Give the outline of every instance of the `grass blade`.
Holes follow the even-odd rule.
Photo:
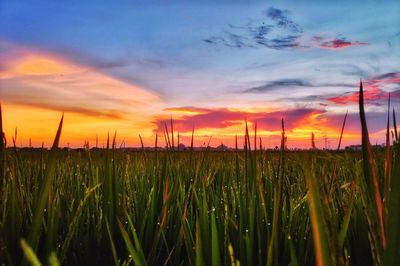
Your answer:
[[[355,190],[356,186],[354,181],[353,181],[351,189],[350,200],[346,214],[345,214],[341,228],[339,232],[338,239],[338,244],[339,250],[340,252],[343,248],[344,243],[346,238],[350,222],[350,220],[354,204],[355,196]]]
[[[271,266],[274,261],[278,264],[278,245],[279,241],[278,236],[279,238],[278,232],[280,225],[281,208],[283,180],[284,174],[283,175],[284,167],[284,154],[286,137],[285,136],[285,131],[284,120],[282,117],[282,119],[281,147],[280,154],[278,178],[277,183],[277,187],[274,191],[274,202],[272,222],[272,234],[269,245],[268,249],[267,266]]]
[[[365,114],[364,105],[363,86],[360,80],[359,103],[359,112],[362,130],[362,147],[363,159],[364,175],[367,180],[368,188],[371,198],[375,200],[375,208],[377,216],[379,223],[379,232],[381,241],[381,245],[384,250],[386,243],[384,227],[383,216],[383,212],[382,199],[380,193],[379,185],[376,166],[375,161],[373,157],[371,144],[370,144],[368,131]]]
[[[172,117],[171,115],[170,122],[171,132],[172,146],[172,150],[176,149],[175,148],[174,141],[174,136],[173,121]]]
[[[61,265],[59,261],[55,252],[51,252],[48,259],[48,263],[50,263],[47,265],[54,266],[59,266]]]
[[[315,143],[315,136],[313,132],[312,131],[311,139],[312,149],[315,150],[317,149]]]
[[[393,174],[392,178],[390,182],[390,191],[388,208],[387,229],[387,233],[388,239],[387,248],[384,255],[384,265],[397,265],[400,260],[400,239],[399,235],[400,229],[400,169],[400,162],[397,156],[394,162],[393,167]],[[398,144],[395,146],[396,150],[396,154],[400,154],[400,147]]]
[[[0,185],[5,175],[5,145],[6,141],[4,132],[3,131],[2,111],[1,103],[0,105]]]
[[[339,152],[341,144],[344,130],[345,126],[348,113],[348,110],[347,110],[344,118],[342,126],[341,131],[340,137],[337,149]]]
[[[27,262],[28,262],[33,266],[40,266],[42,265],[40,262],[31,246],[23,239],[21,239],[20,242],[20,244],[24,254],[24,256]]]
[[[311,171],[306,171],[306,182],[308,190],[309,209],[312,228],[314,243],[315,256],[315,260],[316,265],[322,266],[332,265],[332,260],[330,256],[330,252],[328,242],[328,229],[325,220],[323,216],[322,205],[319,195],[319,190],[317,182],[314,175],[315,172],[313,168],[314,166],[314,162],[311,167]]]
[[[203,245],[202,236],[203,233],[200,228],[199,223],[199,219],[197,219],[196,222],[196,232],[195,255],[195,266],[201,266],[206,265],[204,261],[203,249]]]
[[[212,266],[216,266],[221,265],[221,262],[220,257],[221,259],[219,247],[220,245],[218,235],[217,225],[214,212],[212,212],[211,215],[211,233],[212,237],[211,241],[212,259]]]
[[[395,110],[393,106],[393,125],[395,133],[395,139],[397,143],[399,141],[398,136],[397,126],[396,121]]]
[[[128,234],[123,226],[119,220],[118,221],[118,225],[120,229],[122,236],[126,245],[128,251],[130,255],[131,255],[135,265],[139,265],[142,266],[147,265],[147,263],[143,258],[137,251],[130,239]]]
[[[387,199],[389,192],[389,186],[391,177],[392,165],[392,157],[390,141],[390,112],[390,94],[389,92],[388,103],[387,117],[386,138],[385,152],[384,169],[384,191],[385,207],[386,207]],[[384,209],[387,210],[386,208]]]
[[[117,252],[115,246],[111,233],[108,222],[107,221],[106,219],[105,221],[106,229],[107,231],[110,243],[110,245],[113,257],[114,265],[119,265],[118,260]]]
[[[35,210],[33,216],[33,221],[28,236],[28,242],[35,251],[39,241],[41,230],[41,225],[42,223],[47,200],[55,173],[56,162],[57,152],[61,134],[64,116],[62,115],[56,135],[51,149],[48,158],[44,175],[43,183],[41,185],[40,189],[39,198],[36,203]]]

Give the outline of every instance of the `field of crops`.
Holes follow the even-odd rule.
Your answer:
[[[392,146],[388,130],[388,143],[385,150],[373,150],[368,139],[361,88],[360,99],[363,150],[359,152],[309,150],[293,152],[285,149],[285,135],[282,129],[282,144],[279,152],[260,149],[257,137],[246,130],[244,148],[229,152],[199,151],[176,151],[172,145],[168,150],[156,151],[126,152],[115,148],[112,139],[107,150],[61,151],[57,148],[62,129],[62,120],[52,150],[23,151],[11,146],[6,148],[1,141],[0,210],[0,263],[6,265],[32,264],[67,265],[253,265],[395,265],[400,259],[400,148],[397,142],[397,131]],[[167,144],[172,136],[165,134]]]

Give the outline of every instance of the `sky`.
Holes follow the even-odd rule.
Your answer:
[[[124,1],[25,1],[1,0],[0,5],[0,100],[3,112],[3,122],[8,144],[17,131],[17,145],[50,145],[55,134],[60,116],[65,114],[61,146],[81,147],[86,139],[92,147],[98,138],[99,147],[104,144],[108,135],[117,132],[118,143],[133,147],[140,144],[139,133],[146,146],[153,146],[156,134],[162,139],[165,129],[171,118],[182,142],[188,145],[193,130],[197,147],[209,143],[213,146],[224,144],[232,147],[236,135],[242,140],[246,120],[252,133],[257,123],[257,134],[267,148],[279,146],[282,117],[284,121],[289,147],[311,147],[311,133],[315,133],[317,147],[336,148],[345,112],[349,112],[344,135],[344,145],[360,143],[360,126],[357,101],[359,81],[363,80],[365,91],[367,119],[371,142],[384,143],[388,93],[391,92],[391,106],[400,112],[400,1],[341,1],[333,3],[321,1]]]

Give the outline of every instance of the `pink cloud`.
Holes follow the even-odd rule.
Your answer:
[[[234,111],[224,108],[210,109],[191,107],[182,107],[180,108],[171,108],[167,110],[194,111],[199,111],[201,112],[188,115],[184,115],[177,119],[173,119],[174,127],[183,132],[192,131],[193,128],[197,129],[214,128],[220,129],[242,124],[244,120],[253,121],[257,120],[258,124],[258,129],[263,130],[280,130],[281,126],[281,119],[285,119],[285,126],[288,131],[303,124],[310,116],[326,112],[323,110],[302,108],[270,112],[258,112]],[[154,122],[157,126],[157,131],[162,132],[165,127],[165,123],[169,126],[170,120],[163,118],[158,118]]]
[[[335,50],[348,48],[350,48],[348,47],[369,45],[369,43],[356,41],[350,41],[343,37],[334,37],[333,34],[329,34],[323,33],[325,34],[318,34],[312,37],[311,40],[313,46],[323,49]]]
[[[364,94],[364,100],[369,101],[386,100],[388,97],[388,93],[381,88],[387,85],[400,85],[400,72],[396,72],[389,73],[377,76],[369,80],[364,81],[363,85],[365,89]],[[358,91],[354,91],[356,92],[346,93],[346,94],[328,98],[327,100],[336,104],[358,103]],[[400,99],[400,88],[391,92],[391,99]]]

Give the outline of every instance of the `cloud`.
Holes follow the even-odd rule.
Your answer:
[[[290,131],[296,128],[301,127],[305,125],[310,127],[313,123],[313,117],[325,113],[325,110],[321,109],[301,108],[296,109],[285,110],[268,113],[262,114],[257,118],[258,124],[258,128],[266,130],[279,130],[281,125],[281,119],[283,118],[285,122],[285,129]]]
[[[354,88],[355,86],[354,84],[338,83],[313,83],[305,79],[281,79],[279,80],[275,80],[268,83],[264,85],[247,89],[242,92],[247,93],[257,93],[270,92],[270,91],[286,89],[296,87],[303,87],[307,88],[316,87],[350,87]]]
[[[81,106],[60,106],[57,100],[52,101],[48,98],[44,101],[39,105],[37,102],[38,98],[31,97],[30,99],[22,100],[15,99],[17,100],[7,100],[6,102],[11,104],[15,104],[22,105],[29,107],[38,107],[46,109],[55,111],[73,113],[87,116],[96,117],[107,119],[118,120],[125,119],[127,115],[119,110],[108,109],[100,110],[96,110],[92,108],[88,107],[88,108],[83,105]]]
[[[379,75],[368,81],[369,85],[380,86],[380,85],[389,84],[395,84],[400,85],[400,72],[390,72],[388,73]]]
[[[247,47],[253,47],[248,39],[244,36],[242,36],[236,33],[231,32],[227,30],[226,29],[223,33],[223,38],[222,36],[216,37],[218,36],[214,36],[204,40],[204,42],[212,44],[222,44],[228,47],[238,48]]]
[[[228,129],[233,126],[242,126],[246,118],[249,121],[253,121],[257,120],[259,130],[280,130],[281,126],[281,119],[285,119],[285,126],[288,131],[302,125],[313,116],[325,113],[325,110],[302,108],[294,109],[270,112],[256,112],[231,110],[224,108],[211,109],[191,107],[169,108],[168,111],[176,110],[181,111],[177,115],[181,115],[181,116],[173,118],[174,126],[176,128],[181,132],[191,132],[194,127],[196,130],[203,129]],[[160,117],[153,122],[156,124],[158,132],[164,132],[165,124],[169,125],[170,118]],[[193,112],[191,113],[184,113],[182,116],[182,111]]]
[[[339,73],[346,76],[353,76],[357,78],[367,78],[369,75],[369,71],[367,71],[364,67],[360,67],[359,65],[348,63],[337,63],[333,64],[327,63],[322,64],[316,67],[315,68],[316,71],[326,73],[330,73],[334,72]]]
[[[231,111],[224,108],[218,109],[201,109],[203,112],[192,115],[185,114],[179,118],[174,118],[174,126],[182,132],[187,132],[191,131],[195,127],[196,129],[211,128],[227,128],[231,126],[236,125],[242,124],[246,116],[246,112],[235,111]],[[169,124],[169,118],[159,118],[154,122],[157,126],[157,131],[163,131],[165,123]],[[189,110],[189,111],[198,109],[199,108],[192,107],[188,108],[186,107],[185,109],[181,108],[173,108],[176,110]]]
[[[348,40],[344,37],[335,37],[331,35],[333,34],[317,34],[311,38],[311,43],[316,47],[323,49],[327,49],[334,50],[347,48],[355,46],[360,46],[369,45],[369,43],[362,42],[356,41],[350,41]]]
[[[116,59],[117,60],[98,60],[90,63],[94,68],[99,69],[111,69],[120,68],[124,67],[129,66],[130,63],[128,61],[124,60],[120,60]]]
[[[277,25],[278,26],[282,28],[288,29],[292,32],[296,32],[300,33],[303,32],[302,28],[288,16],[290,15],[290,10],[283,10],[275,8],[269,8],[266,12],[266,16],[270,18],[275,21],[276,21]]]
[[[372,104],[379,105],[383,105],[382,100],[386,101],[388,97],[388,92],[382,89],[384,87],[391,87],[395,86],[395,89],[390,92],[392,100],[400,100],[400,72],[391,72],[389,73],[381,74],[363,82],[363,85],[365,89],[364,94],[364,99]],[[327,100],[331,102],[336,104],[343,105],[349,103],[358,103],[358,90],[350,92],[347,92],[341,95],[327,98]]]
[[[199,114],[206,113],[210,110],[206,108],[201,108],[189,106],[185,106],[183,107],[176,107],[168,108],[164,109],[165,111],[174,113],[191,114]]]
[[[252,48],[261,47],[265,47],[278,50],[302,46],[298,40],[301,37],[303,30],[299,25],[290,18],[290,13],[288,10],[284,10],[273,8],[269,8],[261,18],[251,20],[245,25],[237,26],[231,25],[226,29],[223,30],[220,35],[207,38],[203,40],[205,42],[209,44],[219,45],[236,48],[248,47]]]
[[[151,111],[150,105],[157,105],[160,101],[158,96],[140,87],[115,79],[100,72],[95,69],[70,62],[57,55],[49,54],[28,49],[24,49],[8,44],[6,53],[0,55],[0,60],[4,63],[0,73],[0,96],[3,102],[8,103],[37,107],[64,112],[72,112],[84,115],[113,119],[123,119],[135,114],[143,114],[147,111]]]
[[[264,16],[257,19],[251,19],[247,24],[238,26],[230,25],[218,35],[207,38],[203,40],[206,43],[214,45],[222,45],[233,48],[241,48],[245,47],[250,48],[264,47],[277,50],[300,48],[314,48],[334,50],[338,50],[355,46],[359,46],[368,45],[368,43],[357,41],[351,41],[339,34],[322,33],[316,34],[310,38],[305,38],[303,28],[291,18],[291,12],[288,10],[280,9],[271,7],[264,12]]]
[[[223,136],[231,136],[243,134],[245,120],[248,121],[250,129],[254,129],[254,122],[257,121],[258,136],[274,136],[279,138],[281,127],[281,119],[284,118],[286,132],[291,139],[297,139],[307,143],[312,133],[313,132],[320,136],[326,134],[336,138],[340,137],[340,131],[344,117],[344,113],[327,112],[324,105],[319,108],[309,108],[303,107],[284,110],[270,111],[259,111],[235,110],[224,108],[201,108],[188,106],[168,109],[172,114],[174,129],[184,135],[189,136],[194,128],[197,137],[212,136],[216,138]],[[357,112],[348,114],[345,130],[345,140],[359,140],[360,128],[359,114]],[[385,111],[366,112],[370,134],[379,134],[385,126]],[[169,127],[171,116],[160,116],[153,121],[156,126],[155,132],[160,133],[164,132],[165,126]]]
[[[301,46],[300,42],[298,42],[299,35],[288,35],[283,37],[279,36],[276,37],[271,39],[264,38],[260,40],[257,41],[257,43],[266,47],[273,49],[279,50],[288,48],[292,48],[299,47]]]
[[[302,79],[280,79],[282,80],[278,80],[272,81],[264,85],[250,88],[243,91],[243,92],[248,93],[258,93],[271,91],[275,90],[286,89],[292,87],[306,87],[311,85],[310,83]]]
[[[372,104],[379,106],[379,105],[383,105],[382,100],[386,101],[388,98],[388,92],[385,91],[381,89],[376,88],[372,88],[364,91],[364,100],[369,103]],[[333,103],[340,105],[344,105],[350,103],[358,103],[358,96],[359,96],[358,92],[354,92],[352,93],[348,93],[338,96],[328,98],[327,100]],[[400,100],[400,90],[395,90],[390,93],[391,99],[392,100]]]

